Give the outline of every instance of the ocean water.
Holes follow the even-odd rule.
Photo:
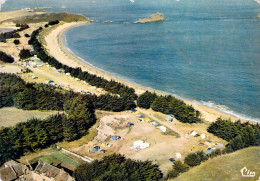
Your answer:
[[[260,12],[260,7],[254,0],[182,0],[178,1],[168,0],[136,0],[134,4],[127,0],[116,0],[112,2],[107,0],[85,1],[81,0],[69,1],[47,0],[43,1],[21,0],[18,4],[13,0],[9,0],[2,6],[2,10],[8,10],[20,8],[42,6],[52,7],[46,11],[67,11],[84,15],[97,22],[69,29],[64,35],[65,44],[74,54],[102,70],[120,78],[161,91],[166,92],[191,101],[214,108],[241,118],[260,122],[260,19],[255,18]],[[131,24],[136,20],[147,17],[155,12],[160,12],[164,14],[166,21],[157,23],[143,24]],[[104,21],[112,21],[112,23],[104,23]]]

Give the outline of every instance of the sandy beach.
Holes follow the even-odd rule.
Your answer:
[[[53,30],[45,36],[46,45],[45,47],[51,55],[61,62],[62,63],[72,67],[81,67],[83,71],[87,71],[92,74],[95,74],[108,80],[115,80],[135,89],[137,94],[140,94],[147,90],[163,95],[163,93],[158,91],[153,90],[145,87],[122,80],[112,76],[84,62],[74,55],[64,46],[62,36],[64,32],[70,28],[84,24],[87,24],[86,23],[79,23],[66,23],[62,24],[55,29]],[[226,119],[230,118],[232,120],[237,120],[239,119],[235,117],[221,112],[212,108],[207,107],[202,105],[200,105],[184,100],[187,104],[189,104],[193,105],[195,109],[199,110],[202,114],[205,120],[210,122],[214,121],[219,117]]]

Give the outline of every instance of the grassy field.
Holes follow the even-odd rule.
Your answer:
[[[227,155],[223,155],[207,161],[198,166],[193,168],[187,172],[182,174],[173,181],[209,181],[240,181],[257,180],[260,176],[260,147],[250,147]],[[256,173],[255,177],[251,178],[247,177],[242,177],[240,170],[245,167],[251,171]]]
[[[42,14],[33,14],[33,16],[29,16],[17,17],[3,21],[4,22],[10,22],[22,24],[26,23],[27,24],[34,23],[47,22],[56,20],[68,22],[83,21],[89,21],[89,19],[81,15],[77,15],[66,13],[44,13]]]
[[[59,113],[56,111],[30,111],[18,109],[14,107],[6,107],[0,109],[0,127],[5,126],[3,127],[13,126],[18,123],[20,122],[24,122],[33,117],[38,118],[44,119],[51,115]]]
[[[74,170],[78,164],[82,163],[84,162],[77,160],[79,159],[72,158],[72,157],[65,154],[59,151],[56,151],[50,154],[44,155],[37,157],[30,161],[31,165],[32,164],[39,162],[37,161],[40,160],[49,164],[54,164],[52,165],[57,166],[59,164],[61,164],[61,166],[67,168],[71,170]]]

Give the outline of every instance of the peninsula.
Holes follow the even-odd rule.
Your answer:
[[[135,24],[138,23],[150,23],[155,22],[164,21],[165,19],[163,15],[161,13],[157,12],[157,13],[151,15],[150,17],[138,20],[139,21],[134,22]]]

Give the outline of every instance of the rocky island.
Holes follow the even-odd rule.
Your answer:
[[[133,23],[148,23],[155,22],[164,21],[165,20],[163,15],[161,13],[157,12],[158,13],[153,14],[149,17],[147,18],[141,19]]]

